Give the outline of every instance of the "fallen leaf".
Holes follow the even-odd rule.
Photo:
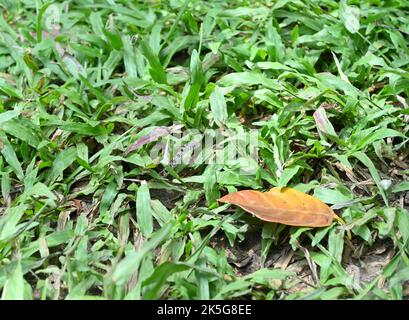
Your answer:
[[[220,202],[234,204],[251,213],[262,220],[294,226],[313,227],[322,227],[331,225],[333,218],[338,218],[332,209],[319,199],[291,188],[282,188],[276,187],[266,192],[262,192],[253,190],[244,190],[229,194],[219,199]]]

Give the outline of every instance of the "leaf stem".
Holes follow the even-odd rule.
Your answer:
[[[341,225],[345,226],[347,225],[346,223],[341,217],[334,213],[334,219],[336,219]],[[348,239],[351,240],[352,238],[351,231],[349,229],[345,229],[347,234]]]

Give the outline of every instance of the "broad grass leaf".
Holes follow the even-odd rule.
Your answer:
[[[261,284],[265,284],[266,285],[270,284],[271,280],[283,280],[288,277],[294,275],[294,272],[288,270],[278,269],[270,269],[264,268],[256,271],[244,277],[243,278],[243,279],[248,280],[253,283]]]
[[[41,6],[41,8],[39,9],[37,14],[36,29],[37,42],[39,43],[42,41],[43,33],[43,18],[48,8],[52,3],[53,2],[48,2]]]
[[[351,33],[353,33],[353,34],[358,32],[360,28],[360,12],[359,8],[347,5],[345,0],[341,2],[340,7],[340,18],[344,24],[345,28]]]
[[[278,186],[281,187],[285,187],[288,183],[298,172],[301,167],[297,165],[292,167],[284,169],[278,181]]]
[[[149,45],[146,41],[141,41],[141,49],[143,54],[148,61],[150,68],[149,67],[149,72],[153,80],[159,83],[166,84],[167,82],[167,78],[166,73],[158,57],[152,50]]]
[[[118,187],[117,183],[113,178],[112,180],[108,185],[103,194],[99,208],[101,219],[104,223],[111,223],[111,222],[113,218],[109,213],[108,211],[112,204],[118,192]]]
[[[275,187],[267,192],[263,192],[252,190],[243,190],[225,196],[218,200],[221,202],[234,204],[253,214],[262,220],[271,222],[280,223],[293,226],[316,227],[323,227],[331,224],[335,215],[332,209],[323,202],[316,198],[291,188],[283,188]]]
[[[242,86],[246,85],[250,86],[255,85],[263,85],[268,88],[277,89],[281,88],[280,84],[276,80],[270,79],[266,77],[260,73],[254,72],[240,72],[236,73],[231,73],[224,76],[219,80],[218,80],[217,84],[224,87],[235,86]]]
[[[13,207],[8,209],[6,215],[3,215],[1,219],[0,220],[0,241],[5,241],[9,240],[11,236],[12,236],[19,230],[19,226],[18,224],[28,206],[26,205],[19,205],[21,206]]]
[[[350,83],[343,80],[330,73],[326,72],[321,72],[323,73],[318,73],[315,75],[315,79],[318,80],[317,83],[323,90],[327,90],[328,89],[331,91],[337,90],[341,91],[346,95],[356,98],[360,96],[363,96],[363,93],[357,89],[351,84]]]
[[[8,164],[9,164],[13,171],[20,180],[24,179],[24,175],[22,167],[12,146],[7,138],[7,136],[2,132],[0,132],[0,151],[3,156]]]
[[[202,84],[204,79],[203,74],[202,65],[200,59],[199,53],[194,49],[191,56],[190,67],[190,83],[189,90],[186,97],[184,104],[185,110],[189,110],[194,109],[199,99],[199,95]]]
[[[38,136],[37,132],[33,128],[34,126],[32,122],[26,119],[13,118],[6,122],[0,123],[0,130],[2,130],[6,133],[15,137],[23,141],[28,143],[28,144],[36,149],[41,142],[43,140]]]
[[[371,160],[365,153],[361,152],[357,152],[352,155],[365,165],[368,169],[373,179],[376,184],[383,199],[386,205],[388,205],[388,200],[385,191],[382,186],[381,181],[381,179],[377,170],[375,166]]]
[[[396,300],[402,300],[403,298],[403,284],[407,281],[409,280],[409,267],[405,266],[397,272],[391,278],[389,282],[389,287],[392,293],[392,297]]]
[[[83,75],[79,74],[78,76],[88,90],[97,97],[100,102],[105,103],[107,102],[107,98],[105,97],[103,92],[100,90],[94,85],[85,77]]]
[[[383,238],[391,233],[392,230],[396,219],[396,208],[384,208],[380,214],[383,218],[383,221],[379,221],[375,222],[376,227],[378,230],[380,239],[381,238]]]
[[[55,202],[57,199],[53,192],[44,184],[40,182],[36,182],[33,186],[27,186],[22,196],[21,196],[23,201],[23,199],[25,200],[31,197],[35,196],[39,197],[43,197],[47,199],[50,205],[55,206]]]
[[[272,61],[279,62],[283,61],[285,56],[285,47],[283,43],[280,35],[276,29],[276,28],[270,25],[267,28],[266,36],[265,36],[267,48],[270,58]]]
[[[401,209],[398,212],[398,217],[397,221],[399,230],[402,237],[402,242],[406,245],[409,238],[409,213],[407,210]]]
[[[151,200],[149,190],[147,183],[143,181],[137,192],[136,206],[137,212],[137,220],[139,227],[141,231],[144,236],[148,236],[152,233],[153,229],[153,214],[151,206]]]
[[[354,63],[354,65],[355,67],[360,66],[372,66],[370,67],[378,66],[387,67],[387,64],[386,64],[384,59],[381,57],[376,56],[375,54],[368,50],[368,52],[358,60]]]
[[[6,282],[4,286],[1,298],[3,300],[24,300],[24,281],[21,264],[20,261],[18,261],[15,268],[8,277]]]
[[[407,191],[409,190],[409,181],[403,181],[397,184],[392,188],[392,192],[395,193]]]
[[[348,78],[344,73],[342,70],[341,65],[337,57],[334,53],[335,52],[331,52],[337,67],[338,72],[341,79],[346,82],[350,83],[349,79]]]
[[[219,127],[224,125],[226,121],[228,116],[227,111],[226,101],[224,96],[223,91],[220,87],[216,85],[213,91],[210,96],[210,105],[213,116],[215,121]]]
[[[297,250],[299,240],[301,235],[305,233],[310,230],[312,229],[308,227],[303,227],[301,228],[292,228],[290,231],[290,238],[289,243],[292,248],[293,251]],[[325,229],[327,229],[326,227]]]
[[[65,169],[66,169],[76,160],[77,154],[77,150],[74,146],[64,150],[59,153],[53,162],[53,165],[49,174],[46,181],[47,184],[51,184],[61,177]]]
[[[172,229],[176,223],[170,222],[164,226],[164,227],[152,234],[151,238],[146,242],[145,242],[140,250],[131,252],[122,260],[118,264],[113,272],[111,280],[119,285],[123,285],[126,281],[133,273],[139,269],[141,261],[149,252],[153,250],[165,240],[170,238],[173,236]]]
[[[103,78],[104,80],[108,80],[111,76],[115,69],[122,59],[123,55],[121,51],[113,50],[110,54],[108,58],[105,62],[102,68]]]
[[[9,85],[2,79],[0,79],[0,93],[2,93],[10,97],[15,98],[22,100],[24,99],[23,94],[15,88]]]
[[[230,297],[235,296],[232,294],[238,294],[236,295],[244,294],[248,293],[249,289],[249,288],[252,284],[247,280],[243,280],[243,278],[239,278],[234,281],[223,286],[214,299],[222,299],[226,297]]]
[[[326,203],[331,204],[335,204],[344,203],[353,200],[353,195],[350,193],[345,192],[347,191],[348,190],[343,190],[344,192],[341,192],[341,189],[329,189],[321,186],[314,189],[314,196],[318,198]]]
[[[21,113],[15,110],[10,110],[12,111],[7,111],[0,113],[0,124],[8,121],[16,117]]]
[[[331,227],[326,227],[321,229],[316,232],[315,233],[311,244],[313,247],[320,243],[322,239],[326,236],[329,231],[330,231]]]
[[[122,35],[122,40],[124,45],[123,54],[124,65],[127,76],[132,77],[136,77],[138,76],[136,60],[136,54],[131,42],[131,38],[128,36]]]
[[[103,135],[107,133],[107,130],[102,125],[98,125],[94,127],[90,125],[85,123],[65,122],[65,123],[59,126],[61,130],[77,133],[82,135],[91,136],[98,136]]]
[[[158,200],[152,200],[151,202],[151,206],[153,210],[153,215],[160,225],[162,226],[170,222],[172,218],[172,215],[170,211]]]
[[[85,212],[82,212],[77,221],[74,232],[76,236],[84,236],[87,230],[89,223],[87,216]]]
[[[74,56],[67,54],[62,57],[63,64],[70,74],[76,79],[78,79],[82,74],[82,76],[86,76],[86,71],[84,67]]]
[[[377,129],[372,133],[359,140],[355,146],[354,147],[355,150],[360,150],[364,148],[368,145],[376,141],[390,137],[400,137],[405,139],[406,137],[401,133],[395,130],[387,128],[379,128],[381,129]]]
[[[1,194],[3,198],[4,203],[7,204],[9,200],[10,202],[10,197],[11,183],[9,175],[7,172],[2,172],[0,176],[1,176],[1,185],[0,183]]]
[[[345,230],[340,230],[336,228],[334,228],[330,231],[328,239],[328,250],[336,260],[336,261],[341,262],[344,245],[344,236]]]
[[[185,264],[179,263],[173,263],[167,261],[157,267],[151,276],[143,282],[143,295],[144,299],[150,300],[154,300],[160,298],[161,292],[164,285],[170,276],[176,273],[180,272],[185,271],[191,268],[191,266]]]
[[[113,49],[117,50],[121,50],[123,47],[123,43],[119,33],[115,30],[112,31],[112,32],[109,30],[104,28],[102,31],[111,44]]]
[[[217,187],[217,170],[218,172],[216,165],[209,165],[209,166],[204,175],[204,187],[206,200],[208,205],[211,206],[218,201],[217,200],[217,199],[220,195],[219,191]]]
[[[101,14],[97,12],[91,12],[91,14],[89,16],[89,21],[92,27],[93,32],[100,37],[104,37],[104,31],[103,22],[101,18]]]
[[[197,50],[193,50],[192,54],[191,55],[190,67],[191,79],[191,83],[193,84],[197,84],[201,85],[204,79],[204,76],[202,68],[202,64],[200,58],[200,56]]]
[[[37,64],[33,58],[30,54],[31,53],[26,52],[23,59],[27,66],[28,67],[32,70],[34,71],[32,72],[37,72],[39,68]]]

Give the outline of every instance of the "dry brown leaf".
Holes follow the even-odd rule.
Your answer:
[[[338,217],[330,207],[320,200],[304,193],[291,188],[283,188],[275,187],[267,192],[263,192],[252,190],[244,190],[229,194],[219,199],[220,202],[229,203],[234,204],[251,213],[262,220],[294,226],[313,227],[322,227],[331,225],[333,219]]]

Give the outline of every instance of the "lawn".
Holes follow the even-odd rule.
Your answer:
[[[405,0],[380,1],[284,0],[236,1],[162,0],[72,0],[47,2],[40,0],[0,0],[0,298],[7,299],[404,299],[409,297],[409,2]],[[240,189],[266,191],[274,187],[289,187],[323,200],[345,223],[335,220],[327,227],[296,227],[262,221],[238,207],[217,200]]]

